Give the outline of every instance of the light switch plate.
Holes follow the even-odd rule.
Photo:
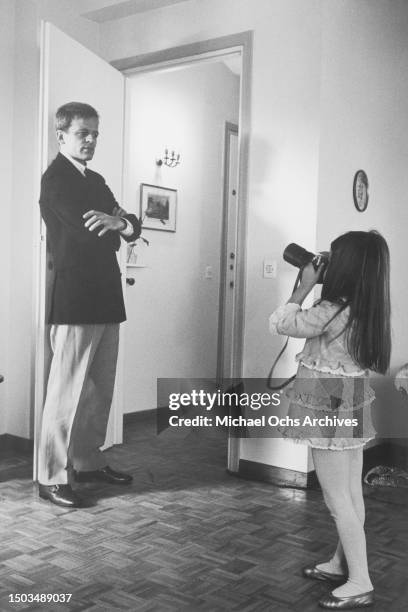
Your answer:
[[[265,259],[263,263],[263,277],[266,278],[276,278],[277,276],[277,261],[275,260],[269,259]]]

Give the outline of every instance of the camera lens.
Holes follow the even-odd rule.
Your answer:
[[[329,260],[329,257],[327,252],[316,254],[308,251],[295,243],[290,243],[285,249],[283,253],[283,259],[292,265],[300,269],[304,268],[307,265],[312,262],[316,270],[323,263],[325,264],[322,269],[317,282],[319,284],[323,283],[324,274]]]
[[[285,249],[283,253],[283,259],[292,265],[298,268],[302,268],[309,263],[314,259],[315,255],[295,243],[290,243]]]

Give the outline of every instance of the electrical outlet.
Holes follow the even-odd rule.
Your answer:
[[[207,279],[212,279],[213,277],[213,271],[212,266],[206,266],[205,271],[204,278]]]

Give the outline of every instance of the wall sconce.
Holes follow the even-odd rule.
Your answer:
[[[180,164],[180,154],[175,155],[175,151],[171,151],[170,155],[169,152],[167,148],[165,150],[164,157],[160,159],[156,160],[156,164],[159,166],[165,165],[172,168],[175,167]]]

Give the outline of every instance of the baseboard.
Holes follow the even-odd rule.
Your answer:
[[[123,415],[123,426],[129,425],[135,423],[143,423],[152,421],[156,419],[157,413],[157,408],[150,410],[139,411],[137,412],[127,413]]]
[[[319,488],[318,482],[315,470],[306,473],[241,459],[239,462],[239,470],[235,475],[246,479],[260,481],[272,484],[276,486],[306,489],[314,489]],[[394,445],[385,442],[368,448],[364,451],[364,458],[363,471],[364,475],[370,469],[378,465],[393,465],[393,449]],[[405,460],[408,461],[408,448],[402,447],[405,452]]]
[[[9,453],[10,451],[23,453],[26,454],[33,453],[34,448],[34,444],[33,440],[9,434],[0,434],[0,452],[5,452]],[[153,410],[149,410],[133,413],[123,415],[123,421],[124,425],[136,422],[144,422],[148,421],[153,422],[156,417],[157,409]]]
[[[230,472],[232,475],[250,480],[260,481],[283,487],[288,487],[306,489],[314,489],[319,488],[317,477],[315,471],[305,472],[296,471],[247,460],[240,459],[238,472]],[[372,468],[378,465],[395,465],[402,468],[408,467],[408,447],[396,445],[387,441],[368,447],[364,450],[363,469],[364,474]],[[153,423],[157,416],[157,409],[124,414],[123,418],[124,426],[134,423]]]
[[[32,453],[34,448],[34,444],[33,440],[32,440],[9,434],[2,434],[0,437],[0,449],[6,451],[12,451],[24,453]]]
[[[265,482],[281,487],[286,487],[306,489],[318,488],[318,483],[315,470],[307,473],[278,467],[242,459],[239,462],[239,469],[236,475],[245,479],[254,480]]]

